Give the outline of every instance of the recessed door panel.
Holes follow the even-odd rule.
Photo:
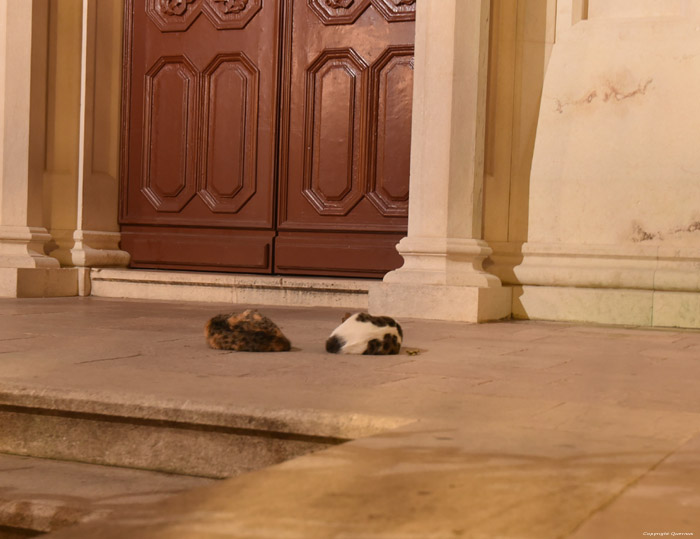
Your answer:
[[[178,212],[183,209],[196,193],[196,154],[195,147],[197,135],[196,106],[196,72],[183,56],[161,58],[146,74],[144,97],[145,107],[143,133],[143,166],[141,192],[150,202],[156,212]]]
[[[259,80],[259,72],[244,54],[226,54],[218,57],[204,73],[204,131],[202,139],[202,168],[203,182],[200,194],[205,202],[213,212],[238,213],[256,192],[257,118],[257,100]]]

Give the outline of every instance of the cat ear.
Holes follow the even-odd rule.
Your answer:
[[[341,322],[345,322],[347,319],[351,317],[353,313],[348,312],[347,311],[343,317],[342,316]]]

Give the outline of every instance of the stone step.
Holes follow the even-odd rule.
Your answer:
[[[282,462],[294,457],[340,444],[358,437],[371,435],[402,423],[386,418],[380,419],[359,414],[339,414],[309,410],[275,411],[237,408],[232,406],[198,403],[187,400],[151,399],[135,394],[102,392],[98,394],[89,394],[81,391],[26,387],[3,384],[0,389],[0,452],[28,456],[143,469],[213,478],[229,477]]]
[[[4,454],[0,454],[0,539],[32,537],[78,523],[96,520],[118,511],[128,511],[146,503],[156,502],[183,491],[213,483],[211,479],[113,467]]]
[[[90,285],[88,293],[97,297],[230,303],[283,306],[294,306],[333,307],[357,310],[367,310],[369,288],[378,281],[370,279],[332,278],[234,274],[157,270],[117,269],[111,268],[92,268],[90,272]]]

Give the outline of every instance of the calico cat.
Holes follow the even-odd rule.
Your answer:
[[[400,350],[403,336],[402,327],[393,319],[386,316],[373,316],[366,313],[358,313],[344,317],[343,323],[334,330],[326,342],[326,350],[331,353],[374,355],[383,355],[398,354]]]
[[[217,349],[256,352],[267,352],[290,351],[291,343],[283,334],[276,324],[256,310],[248,309],[241,313],[225,314],[218,315],[209,320],[205,327],[205,334],[208,345],[212,348]]]

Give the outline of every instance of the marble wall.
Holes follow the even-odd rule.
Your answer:
[[[690,307],[700,291],[700,157],[695,140],[700,130],[700,109],[697,98],[700,86],[700,20],[697,1],[665,1],[589,0],[587,16],[556,39],[545,78],[531,170],[527,242],[522,246],[522,261],[513,269],[512,282],[523,286],[523,298],[513,306],[517,316],[554,319],[577,319],[607,323],[624,318],[644,319],[646,325],[678,325],[697,328],[700,312]],[[618,299],[605,308],[572,314],[569,305],[590,296],[590,289],[601,289]]]

